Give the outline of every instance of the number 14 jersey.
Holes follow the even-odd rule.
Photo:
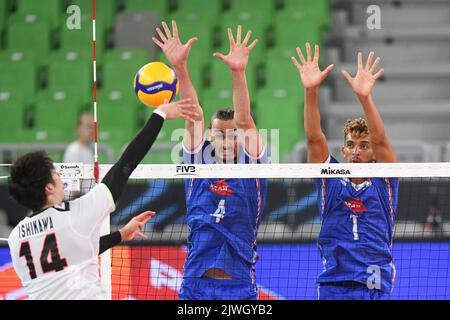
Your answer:
[[[106,299],[108,298],[100,283],[98,259],[101,223],[105,217],[115,209],[113,198],[107,186],[100,183],[85,195],[75,200],[44,210],[24,219],[13,229],[8,240],[12,260],[14,268],[31,299],[42,300]]]

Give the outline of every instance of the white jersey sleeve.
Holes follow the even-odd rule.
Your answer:
[[[92,233],[95,229],[99,228],[101,223],[105,217],[115,210],[115,205],[113,197],[110,191],[106,185],[101,182],[85,195],[73,201],[69,202],[72,226],[79,233],[86,236]]]

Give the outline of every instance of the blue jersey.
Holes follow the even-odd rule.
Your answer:
[[[188,247],[188,255],[184,267],[184,278],[200,278],[209,269],[215,268],[222,269],[233,278],[254,283],[254,265],[257,259],[256,242],[257,232],[266,200],[267,179],[187,179],[185,187],[187,211],[187,223],[189,228]],[[190,164],[195,163],[212,164],[216,162],[209,152],[211,145],[208,141],[203,144],[199,152],[192,154],[184,150],[184,161]],[[238,163],[263,163],[268,161],[264,151],[263,156],[252,160],[241,147],[239,152]]]
[[[395,274],[395,268],[392,256],[392,242],[398,195],[399,178],[372,178],[359,185],[355,185],[347,178],[314,179],[318,192],[318,202],[322,225],[318,240],[318,245],[324,266],[322,273],[318,276],[318,283],[346,281],[353,281],[362,283],[385,292],[391,292]],[[338,163],[335,159],[331,157],[331,163]]]

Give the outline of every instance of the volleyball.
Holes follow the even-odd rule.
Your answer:
[[[179,87],[179,82],[176,74],[172,67],[162,62],[152,62],[142,67],[135,76],[134,85],[135,92],[141,102],[145,105],[151,107],[157,107],[165,102],[165,100],[172,102],[178,93]]]

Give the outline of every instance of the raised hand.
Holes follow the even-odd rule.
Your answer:
[[[259,39],[255,39],[251,44],[247,46],[251,36],[252,30],[248,31],[243,41],[241,41],[242,37],[242,29],[239,24],[237,31],[237,35],[236,42],[232,33],[231,28],[228,28],[228,34],[230,46],[230,50],[227,56],[220,53],[214,53],[213,56],[218,58],[222,60],[227,64],[231,71],[240,71],[245,70],[248,63],[248,59],[251,52],[257,43]]]
[[[147,222],[156,214],[152,211],[146,211],[133,218],[122,228],[118,231],[120,232],[122,241],[128,241],[132,240],[137,237],[144,239],[148,239],[141,231],[144,227]]]
[[[354,91],[358,96],[365,97],[369,96],[376,82],[381,76],[384,72],[383,68],[374,74],[381,60],[378,56],[372,65],[372,61],[374,56],[374,52],[370,52],[365,66],[363,66],[363,57],[361,51],[358,54],[358,70],[356,75],[353,79],[351,76],[346,70],[342,70],[342,73]]]
[[[165,33],[163,33],[159,27],[156,30],[160,38],[160,40],[154,37],[152,37],[153,42],[161,48],[170,64],[171,64],[175,67],[179,66],[187,62],[187,61],[192,45],[199,39],[195,38],[191,38],[186,44],[181,43],[178,33],[177,23],[173,20],[172,23],[173,35],[165,22],[161,22]]]
[[[315,45],[314,57],[312,57],[312,53],[310,44],[306,42],[307,59],[305,59],[300,48],[296,48],[297,53],[300,60],[300,64],[295,57],[290,58],[299,71],[304,88],[308,89],[321,86],[319,85],[324,81],[334,68],[334,65],[330,65],[323,71],[320,70],[318,62],[319,62],[319,46]]]
[[[163,104],[158,107],[158,111],[159,110],[165,113],[167,120],[173,120],[178,118],[182,118],[189,122],[193,122],[199,118],[198,107],[196,104],[192,103],[190,98],[186,98],[188,99],[183,99],[176,102],[168,103]]]

